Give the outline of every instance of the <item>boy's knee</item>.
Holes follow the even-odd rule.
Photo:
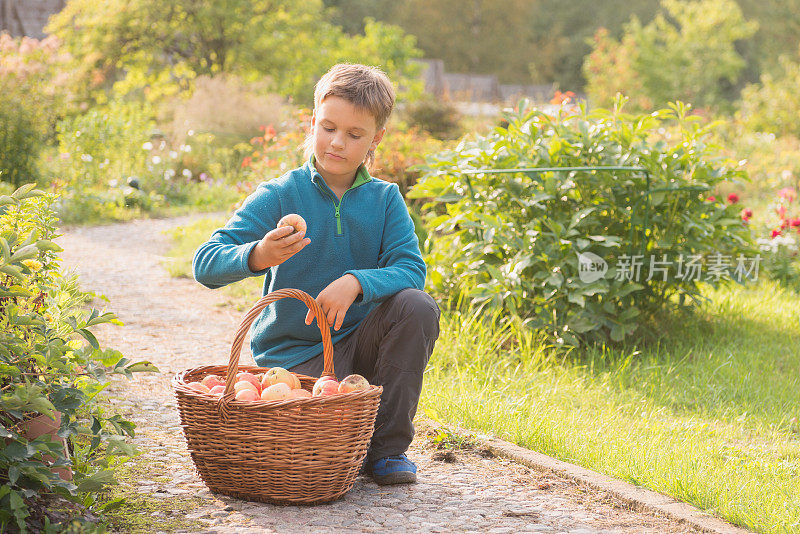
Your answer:
[[[404,315],[409,315],[419,319],[422,323],[434,323],[438,325],[440,315],[440,311],[437,304],[433,298],[425,292],[414,288],[409,288],[400,291],[395,296],[396,304]]]

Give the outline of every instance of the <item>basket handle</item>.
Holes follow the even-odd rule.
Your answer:
[[[235,335],[231,350],[226,379],[226,384],[222,399],[226,398],[233,392],[234,382],[231,378],[236,376],[242,347],[246,335],[255,319],[266,306],[280,299],[288,297],[295,298],[303,302],[314,314],[322,335],[324,367],[321,376],[331,376],[335,378],[333,358],[333,348],[331,340],[330,328],[325,313],[316,301],[306,292],[297,289],[285,288],[270,293],[262,297],[255,304],[244,317]]]

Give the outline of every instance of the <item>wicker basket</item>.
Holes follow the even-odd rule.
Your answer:
[[[284,289],[263,296],[245,316],[235,336],[228,366],[203,366],[178,373],[172,381],[189,450],[201,478],[211,491],[243,499],[280,504],[312,504],[332,501],[342,496],[352,487],[359,471],[373,433],[382,387],[372,386],[366,390],[323,397],[302,398],[282,401],[239,401],[234,399],[233,380],[227,380],[223,397],[198,392],[185,385],[211,374],[234,378],[239,370],[262,372],[267,368],[238,365],[244,339],[253,321],[267,305],[285,297],[298,298],[314,313],[322,333],[324,364],[323,375],[334,375],[331,336],[324,312],[310,295],[300,290]],[[297,374],[304,389],[310,390],[317,378]]]

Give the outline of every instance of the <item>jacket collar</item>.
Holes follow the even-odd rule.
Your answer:
[[[372,181],[373,180],[366,168],[367,167],[363,164],[357,168],[355,179],[353,183],[348,190]],[[312,153],[305,165],[306,169],[310,174],[312,182],[325,184],[327,186],[321,174],[317,170],[315,164],[315,157]]]

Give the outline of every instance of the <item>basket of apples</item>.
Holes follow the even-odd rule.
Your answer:
[[[333,368],[333,351],[329,326],[323,311],[311,296],[300,290],[282,289],[263,296],[248,312],[237,330],[232,346],[228,366],[206,366],[189,369],[175,375],[172,382],[189,451],[201,478],[211,491],[247,500],[285,504],[312,504],[332,501],[342,496],[352,487],[360,469],[373,433],[382,387],[370,385],[361,375],[351,375],[338,383]],[[320,378],[292,373],[280,367],[266,368],[239,365],[241,349],[250,325],[267,305],[286,297],[300,299],[314,313],[322,334],[324,369]]]

